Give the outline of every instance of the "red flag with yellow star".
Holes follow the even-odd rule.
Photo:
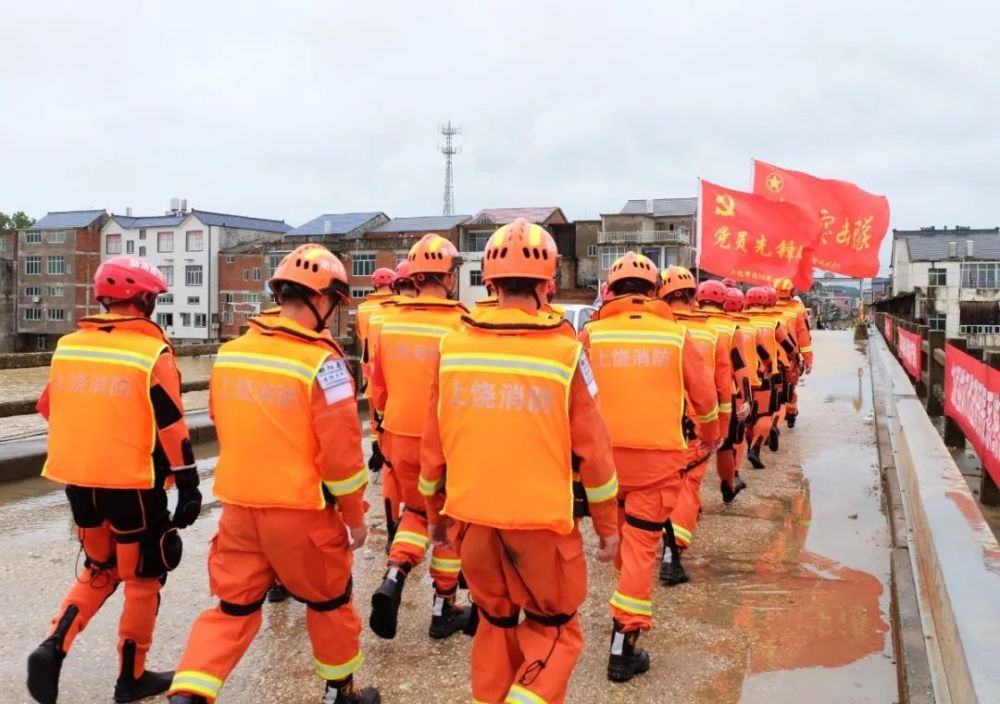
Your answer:
[[[879,271],[879,248],[889,226],[889,206],[886,197],[869,193],[849,182],[821,178],[754,160],[753,177],[753,192],[772,200],[795,203],[807,209],[819,223],[820,236],[813,253],[813,265],[818,268],[855,277],[875,277]]]
[[[791,278],[797,290],[809,290],[812,284],[812,270],[813,248],[819,233],[817,223],[806,210],[792,203],[776,202],[758,195],[726,188],[701,180],[701,200],[699,268],[723,277],[729,277],[756,285],[768,285],[778,278]]]

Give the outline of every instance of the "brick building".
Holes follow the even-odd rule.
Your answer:
[[[267,287],[266,282],[283,255],[277,251],[282,249],[280,243],[248,243],[222,249],[219,254],[220,339],[233,339],[246,330],[248,318],[256,315],[274,301]]]
[[[100,306],[94,297],[92,287],[94,274],[101,261],[101,229],[110,218],[104,210],[50,212],[28,229],[18,231],[16,312],[17,348],[22,351],[52,349],[59,337],[75,329],[76,323],[80,318],[100,311]]]
[[[596,247],[599,258],[598,265],[598,276],[601,281],[606,279],[608,270],[613,262],[628,251],[642,252],[660,268],[675,265],[694,267],[697,208],[697,198],[630,199],[619,213],[602,214]]]
[[[16,274],[18,239],[18,232],[12,229],[8,230],[2,229],[0,233],[0,353],[8,353],[16,350]]]

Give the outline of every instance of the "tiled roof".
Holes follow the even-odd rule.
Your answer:
[[[241,243],[228,247],[219,249],[220,254],[226,254],[231,255],[235,254],[258,253],[263,252],[269,245],[265,243],[257,242],[250,242],[248,243]]]
[[[895,231],[895,238],[904,240],[908,248],[910,261],[941,261],[951,259],[964,259],[1000,261],[1000,230],[955,230],[939,231],[932,234],[925,231],[912,234]],[[949,243],[955,243],[954,256],[949,251]],[[970,253],[969,242],[972,246]]]
[[[283,234],[292,228],[282,221],[210,212],[211,211],[192,210],[188,213],[133,217],[122,215],[112,215],[113,219],[124,229],[148,228],[157,227],[175,227],[185,220],[189,215],[193,215],[205,225],[221,227],[227,227]]]
[[[48,230],[69,229],[87,227],[107,212],[103,210],[60,211],[49,212],[32,226],[32,230]]]
[[[345,235],[372,220],[384,214],[380,212],[364,212],[357,213],[323,214],[304,224],[285,233],[288,236]]]
[[[557,207],[522,207],[520,208],[509,208],[485,209],[478,212],[471,220],[475,223],[486,222],[497,225],[508,224],[519,218],[523,218],[532,223],[542,223],[561,209]]]
[[[123,229],[132,229],[152,227],[174,227],[180,224],[187,216],[182,215],[141,216],[137,217],[114,214],[111,218],[120,225]]]
[[[636,199],[627,201],[620,214],[643,214],[658,217],[691,217],[697,215],[697,197],[680,198]]]
[[[448,231],[463,223],[471,217],[467,215],[455,215],[453,216],[429,216],[394,218],[381,226],[374,228],[369,232],[381,233]]]

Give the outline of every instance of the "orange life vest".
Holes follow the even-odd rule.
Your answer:
[[[382,323],[379,335],[379,359],[388,394],[382,424],[385,429],[397,435],[420,437],[423,432],[434,374],[439,356],[440,341],[445,335],[461,326],[461,315],[467,311],[460,302],[444,299],[420,296],[398,302],[394,310]]]
[[[312,396],[321,367],[329,357],[343,358],[343,353],[328,331],[318,334],[282,316],[250,319],[249,330],[242,336],[221,346],[211,374],[210,387],[211,404],[220,447],[215,474],[214,495],[223,502],[250,507],[276,507],[302,509],[321,509],[326,506],[317,459],[319,452],[312,411]]]
[[[685,330],[673,317],[667,304],[660,300],[631,295],[609,300],[586,326],[589,342],[589,357],[599,392],[599,407],[614,447],[662,450],[683,450],[687,448],[682,422],[684,407],[683,351],[685,342]]]
[[[762,344],[770,359],[770,368],[765,367],[764,361],[760,360],[761,371],[768,376],[779,373],[779,346],[777,342],[776,331],[779,321],[777,316],[763,309],[753,309],[745,311],[745,315],[749,318],[753,327],[756,331],[764,333]]]
[[[757,387],[761,386],[760,369],[760,359],[757,349],[756,329],[753,325],[750,318],[734,313],[729,313],[728,316],[737,327],[734,336],[734,342],[738,346],[746,366],[749,381],[752,387]]]
[[[737,347],[736,333],[738,326],[736,322],[722,310],[701,310],[703,314],[708,316],[709,323],[717,333],[718,341],[731,359],[731,350]],[[720,399],[720,413],[732,413],[732,401]],[[735,370],[730,391],[732,396],[739,392],[736,381]],[[744,356],[741,348],[739,348],[740,356]]]
[[[397,303],[409,299],[404,297],[393,295],[381,301],[378,307],[371,312],[368,318],[365,341],[360,350],[363,377],[367,383],[373,371],[373,366],[382,326],[386,318],[394,309]],[[371,386],[366,384],[365,391],[365,396],[370,399]]]
[[[465,327],[446,336],[441,343],[438,413],[442,445],[447,464],[445,513],[458,520],[503,529],[547,529],[566,535],[574,528],[569,405],[570,389],[581,354],[580,343],[559,329],[566,324],[546,314],[532,314],[519,309],[502,307],[464,318]]]
[[[155,364],[162,353],[172,353],[171,345],[160,328],[148,319],[106,314],[81,319],[78,330],[60,338],[52,358],[49,386],[50,403],[48,457],[42,472],[43,476],[58,482],[89,487],[124,489],[141,489],[155,487],[155,471],[152,457],[156,442],[156,425],[150,394],[151,377]]]
[[[355,318],[355,328],[357,340],[363,351],[363,345],[368,335],[368,329],[371,315],[387,300],[393,298],[394,294],[390,293],[371,293],[361,302],[357,306]]]
[[[711,371],[713,379],[716,367],[716,348],[718,341],[718,333],[710,317],[700,312],[684,312],[674,311],[674,316],[678,323],[685,329],[696,348],[702,356]]]

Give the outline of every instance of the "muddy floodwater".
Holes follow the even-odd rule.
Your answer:
[[[715,469],[707,472],[703,487],[704,513],[685,561],[693,581],[675,588],[654,588],[655,629],[639,641],[652,654],[652,671],[625,685],[612,685],[605,676],[611,624],[607,603],[615,584],[611,568],[592,559],[597,548],[588,523],[583,524],[590,567],[589,596],[581,611],[586,646],[570,685],[568,702],[609,704],[784,703],[890,704],[898,700],[889,613],[889,531],[880,507],[880,488],[867,363],[847,332],[816,332],[816,368],[800,390],[801,419],[794,430],[782,429],[779,453],[764,452],[765,470],[740,469],[750,487],[729,506],[722,505]],[[63,495],[38,479],[0,487],[0,655],[0,704],[23,704],[24,659],[40,639],[76,571],[78,552]],[[381,687],[384,702],[454,704],[471,701],[468,674],[469,640],[461,635],[442,642],[427,638],[432,591],[425,567],[417,567],[406,584],[398,636],[392,641],[378,640],[366,627],[361,639],[367,660],[357,679]],[[300,603],[265,604],[264,623],[256,640],[221,692],[220,704],[316,704],[323,688],[314,672]],[[167,581],[150,659],[151,668],[173,668],[179,660],[193,617],[214,603],[207,588],[206,555],[220,509],[210,503],[199,522],[185,533],[184,561]],[[116,625],[121,605],[120,589],[77,641],[64,666],[61,693],[65,702],[109,701],[115,678]],[[369,486],[371,538],[355,556],[355,603],[366,625],[371,597],[385,570],[385,538],[377,483]],[[206,497],[210,500],[212,458],[203,461]]]

